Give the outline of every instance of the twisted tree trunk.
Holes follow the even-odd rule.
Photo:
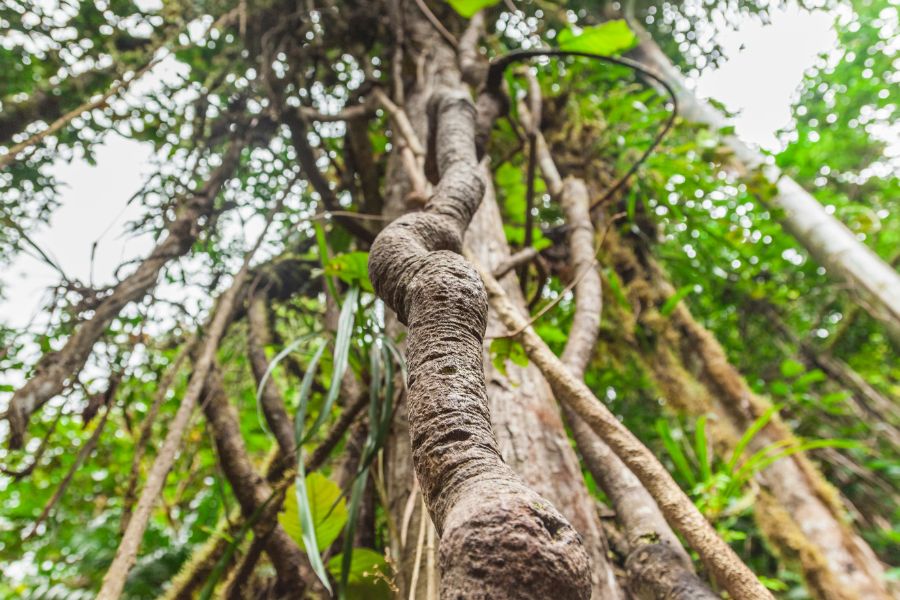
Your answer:
[[[409,372],[407,402],[413,461],[423,498],[440,537],[441,595],[448,598],[586,598],[590,596],[590,564],[577,533],[549,502],[527,487],[503,461],[491,427],[484,377],[482,346],[487,317],[487,299],[479,276],[460,255],[463,235],[480,203],[485,188],[475,159],[475,109],[461,83],[455,55],[434,33],[418,13],[408,12],[406,29],[428,61],[429,142],[440,179],[424,211],[402,216],[385,228],[374,242],[370,255],[370,274],[377,293],[408,327],[407,358]]]

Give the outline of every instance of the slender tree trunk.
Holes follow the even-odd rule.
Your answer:
[[[849,282],[862,299],[871,314],[881,322],[894,340],[900,340],[900,275],[860,240],[839,220],[825,211],[824,207],[808,192],[789,176],[782,174],[774,165],[767,165],[762,155],[735,136],[725,136],[725,143],[734,153],[736,161],[747,170],[762,168],[762,172],[777,188],[777,193],[765,202],[783,212],[782,222],[786,230],[835,278]],[[684,78],[646,31],[632,19],[631,25],[639,34],[641,42],[634,52],[636,58],[650,68],[659,72],[676,91],[680,112],[683,117],[718,129],[726,125],[726,119],[710,105],[696,97],[686,84]]]
[[[255,535],[265,539],[265,549],[276,571],[282,592],[301,596],[308,583],[316,581],[307,561],[306,555],[277,522],[277,514],[280,504],[272,489],[252,465],[241,433],[236,410],[228,401],[219,367],[213,367],[207,379],[205,399],[202,406],[214,440],[219,461],[241,508],[244,519],[249,519],[256,513],[258,517],[253,528]]]
[[[579,415],[568,404],[562,403],[563,412],[587,468],[610,500],[627,538],[622,544],[630,591],[640,599],[711,598],[716,597],[694,572],[692,561],[667,523],[656,502],[640,481]],[[596,266],[595,232],[589,207],[589,192],[584,180],[574,177],[562,178],[537,122],[541,108],[540,91],[536,79],[531,77],[529,89],[529,106],[522,100],[519,104],[519,115],[535,146],[535,159],[551,196],[562,208],[567,223],[567,238],[576,305],[572,323],[561,359],[574,377],[582,379],[594,353],[599,333],[602,307],[601,278]],[[507,272],[511,258],[494,268]]]
[[[485,371],[492,423],[505,461],[537,492],[551,500],[581,535],[592,560],[593,597],[598,600],[625,598],[607,559],[608,547],[600,525],[596,501],[590,495],[584,483],[579,462],[572,448],[560,416],[558,407],[549,386],[536,366],[530,362],[526,367],[508,363],[504,373],[495,368],[491,359],[489,339],[485,345]],[[492,185],[488,183],[487,192],[466,233],[466,251],[476,257],[479,263],[490,270],[509,259],[510,255]],[[526,313],[526,302],[514,271],[510,271],[500,282],[518,310]],[[488,315],[488,337],[506,335],[506,328],[492,309]],[[487,179],[491,174],[485,169],[482,175]]]

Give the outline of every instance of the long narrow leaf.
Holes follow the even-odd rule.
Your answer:
[[[269,362],[257,388],[256,395],[257,418],[261,428],[266,434],[271,436],[271,432],[268,427],[263,416],[262,401],[262,393],[273,371],[282,360],[304,343],[320,335],[317,333],[310,333],[299,337],[283,349]]]
[[[696,422],[695,437],[695,449],[696,455],[701,471],[703,481],[710,481],[712,477],[712,472],[711,463],[709,458],[707,436],[707,424],[708,420],[706,415],[702,415]]]
[[[323,339],[316,350],[302,379],[298,396],[298,404],[295,417],[295,437],[298,449],[297,458],[297,474],[295,478],[295,493],[303,543],[312,568],[328,591],[331,592],[330,582],[318,546],[310,501],[306,483],[303,447],[303,431],[306,413],[313,382],[317,368],[327,344]]]
[[[308,403],[316,371],[326,346],[324,339],[318,346],[302,379],[298,395],[298,403],[295,418],[295,439],[299,448],[304,441],[303,432]]]
[[[324,277],[329,294],[334,298],[339,298],[334,280],[330,275],[324,274],[330,259],[325,231],[321,223],[316,221],[313,223],[317,246]]]
[[[310,439],[318,430],[328,416],[340,392],[340,383],[347,369],[350,345],[359,295],[359,290],[358,286],[352,286],[348,291],[339,317],[337,334],[335,341],[334,355],[331,382],[324,405],[313,424],[301,439],[301,443]]]
[[[349,510],[349,518],[344,533],[342,559],[339,592],[339,600],[345,599],[352,564],[353,544],[355,533],[355,528],[361,502],[365,489],[368,478],[368,468],[366,468],[355,478],[352,489]]]
[[[307,489],[304,464],[302,458],[298,460],[298,471],[295,480],[295,490],[298,507],[298,514],[301,526],[302,537],[311,567],[330,594],[332,591],[327,572],[318,548],[315,529],[315,525]],[[297,454],[302,456],[302,451]]]
[[[696,478],[680,445],[674,439],[667,423],[662,419],[657,421],[656,426],[657,430],[661,437],[664,445],[679,473],[688,481],[691,486],[695,486],[697,482]]]
[[[752,465],[748,463],[742,466],[734,479],[742,483],[747,480],[755,474],[764,470],[779,460],[800,453],[823,448],[842,448],[844,449],[861,447],[859,443],[852,440],[835,439],[833,440],[816,440],[803,442],[796,445],[790,445],[790,441],[797,441],[795,440],[789,440],[788,447],[774,454],[767,455],[756,461]]]
[[[769,422],[775,413],[780,409],[781,405],[773,405],[768,409],[758,418],[751,425],[743,435],[735,447],[731,458],[728,464],[728,470],[733,472],[745,449],[759,431],[763,429]]]

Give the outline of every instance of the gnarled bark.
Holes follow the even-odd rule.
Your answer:
[[[401,216],[378,235],[370,255],[370,274],[377,293],[409,328],[407,361],[409,374],[407,402],[413,457],[423,496],[440,537],[442,596],[450,598],[587,598],[590,593],[588,560],[575,531],[549,503],[527,487],[502,460],[491,429],[484,381],[482,347],[488,303],[477,273],[461,258],[462,236],[480,202],[484,189],[475,159],[474,106],[461,89],[452,55],[446,62],[436,62],[436,83],[442,86],[431,98],[435,158],[441,179],[423,212]]]
[[[591,559],[593,598],[607,600],[625,597],[608,561],[608,547],[600,524],[596,502],[587,491],[577,457],[572,449],[551,390],[539,369],[533,364],[522,366],[507,364],[504,374],[495,368],[491,359],[488,342],[485,346],[485,372],[492,424],[504,459],[525,481],[530,487],[551,501],[581,535]],[[489,182],[486,194],[466,233],[465,248],[483,265],[494,270],[510,258],[509,248],[504,237],[501,216],[494,197],[493,187]],[[500,282],[518,310],[526,311],[526,302],[514,272],[510,271]],[[506,328],[492,309],[488,314],[488,336],[505,335]],[[578,336],[578,332],[573,328],[571,335]]]
[[[541,370],[558,400],[569,405],[616,454],[630,469],[653,496],[670,525],[687,540],[691,547],[697,552],[716,580],[735,599],[773,598],[772,596],[729,546],[723,541],[658,460],[596,397],[581,379],[574,377],[530,326],[521,313],[512,306],[502,287],[485,269],[481,273],[492,305],[514,338],[521,343],[527,355]]]

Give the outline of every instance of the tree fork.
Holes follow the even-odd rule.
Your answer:
[[[492,424],[504,459],[523,479],[527,485],[552,502],[580,534],[592,563],[593,598],[612,600],[625,597],[624,585],[620,585],[609,559],[609,548],[598,513],[596,501],[587,489],[578,457],[570,442],[550,387],[539,369],[532,363],[522,366],[509,362],[502,371],[493,365],[489,344],[485,344],[484,365]],[[502,224],[502,218],[488,170],[483,162],[482,171],[488,183],[487,190],[467,232],[464,249],[476,257],[479,263],[494,268],[505,263],[509,252]],[[515,274],[511,271],[500,283],[517,309],[526,312],[526,301]],[[487,331],[490,337],[503,336],[507,329],[495,310],[489,310]]]
[[[624,528],[627,540],[625,563],[629,580],[629,588],[641,599],[717,598],[694,572],[692,562],[678,538],[667,524],[654,499],[640,481],[579,415],[567,403],[562,403],[562,410],[586,466],[612,503],[618,521]],[[572,177],[562,178],[541,131],[536,127],[535,110],[540,108],[540,89],[535,78],[528,72],[531,109],[523,101],[519,101],[519,114],[526,124],[526,129],[533,129],[537,163],[540,167],[550,195],[562,208],[566,221],[566,232],[575,283],[575,311],[561,359],[574,377],[582,379],[595,349],[599,331],[602,307],[602,292],[600,275],[597,270],[594,243],[595,232],[590,212],[590,201],[587,186],[581,178]]]

